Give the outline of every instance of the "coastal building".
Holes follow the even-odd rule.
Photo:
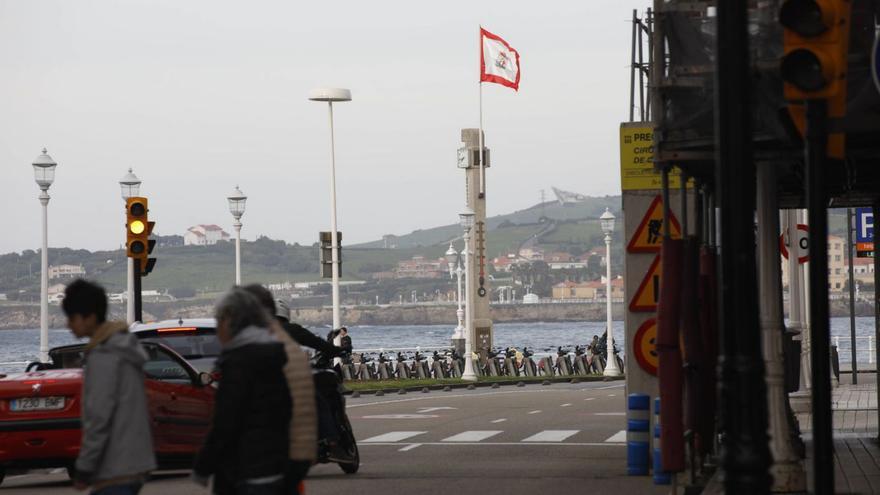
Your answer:
[[[854,278],[859,285],[863,285],[867,284],[872,285],[874,284],[874,275],[875,267],[873,258],[854,258],[853,262]]]
[[[507,273],[511,272],[513,266],[517,265],[517,258],[515,254],[510,253],[505,256],[497,257],[492,260],[492,265],[496,273],[497,272],[502,272]]]
[[[607,289],[606,279],[604,277],[600,280],[579,283],[568,281],[554,285],[552,289],[552,299],[559,301],[569,300],[592,301],[604,301],[606,297]],[[611,280],[611,295],[612,301],[616,302],[623,301],[624,297],[624,280],[619,276]]]
[[[422,256],[415,256],[409,260],[399,261],[396,271],[396,278],[407,278],[436,279],[448,276],[447,262],[443,257],[436,260],[429,260]]]
[[[65,264],[61,265],[50,265],[48,269],[48,275],[49,279],[71,279],[79,277],[83,277],[86,275],[86,271],[82,265],[76,265]]]
[[[847,290],[848,270],[849,266],[846,251],[846,239],[831,234],[828,238],[828,277],[829,291],[833,293],[841,293]],[[873,285],[874,262],[873,258],[862,258],[854,257],[853,262],[854,278],[861,285],[867,284]],[[783,287],[788,288],[788,260],[783,258],[781,263],[782,269],[782,279]]]
[[[587,269],[587,263],[585,260],[581,260],[574,256],[568,253],[551,253],[549,254],[545,254],[544,260],[548,265],[551,270],[576,269]]]
[[[185,246],[208,246],[213,245],[220,241],[230,240],[230,235],[217,225],[211,224],[209,225],[201,224],[189,228],[183,237]]]
[[[399,240],[398,236],[391,234],[387,234],[382,237],[383,245],[383,249],[397,249]]]
[[[544,261],[544,252],[542,249],[534,248],[524,248],[519,251],[519,256],[527,261]]]

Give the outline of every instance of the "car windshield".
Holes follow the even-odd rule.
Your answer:
[[[213,328],[188,328],[184,329],[164,329],[140,331],[135,334],[143,341],[160,343],[172,349],[187,360],[212,360],[220,355],[221,347]]]

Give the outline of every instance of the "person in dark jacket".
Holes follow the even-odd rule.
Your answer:
[[[217,362],[221,377],[216,395],[212,427],[195,462],[193,477],[196,482],[205,485],[210,476],[214,477],[213,490],[215,494],[255,495],[284,494],[284,475],[287,468],[291,411],[291,399],[283,369],[287,361],[284,346],[268,332],[269,316],[253,295],[240,288],[235,288],[226,293],[216,307],[217,336],[223,348]]]
[[[275,299],[275,315],[287,333],[300,345],[311,348],[330,357],[335,357],[340,355],[344,352],[342,348],[338,347],[327,341],[319,337],[307,329],[296,323],[290,321],[290,310],[288,304],[282,299]]]

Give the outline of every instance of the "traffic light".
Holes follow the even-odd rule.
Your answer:
[[[784,82],[784,97],[790,102],[789,113],[802,136],[805,130],[805,110],[802,102],[806,100],[823,99],[828,100],[828,118],[843,118],[846,113],[848,54],[850,28],[851,0],[785,0],[780,10],[779,19],[784,28],[783,33],[784,54],[780,66],[781,75]],[[844,158],[844,133],[829,134],[828,149],[829,157]]]
[[[320,232],[319,238],[320,242],[320,262],[322,278],[332,278],[332,239],[331,232]],[[342,248],[341,250],[342,235],[342,231],[337,231],[337,237],[339,272],[340,276],[342,271]]]
[[[128,257],[140,260],[141,275],[147,275],[154,268],[156,260],[149,257],[155,246],[156,241],[149,238],[156,223],[148,220],[148,200],[144,197],[127,198],[126,207],[127,220],[126,225],[127,236],[126,247]]]

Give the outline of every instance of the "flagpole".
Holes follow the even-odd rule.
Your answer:
[[[485,198],[485,179],[484,156],[483,116],[482,97],[482,65],[484,61],[483,48],[482,31],[481,26],[478,26],[478,33],[480,56],[479,73],[478,77],[479,95],[479,149],[478,154],[480,166],[480,181],[479,198]]]

